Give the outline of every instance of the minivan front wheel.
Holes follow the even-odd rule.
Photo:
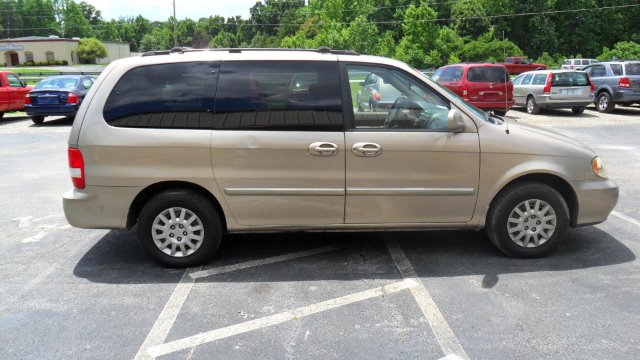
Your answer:
[[[527,258],[543,256],[554,250],[565,236],[569,226],[569,212],[567,204],[561,194],[551,187],[542,183],[533,182],[514,185],[504,190],[494,201],[489,211],[485,228],[488,236],[497,248],[509,256]]]
[[[163,265],[170,267],[186,267],[199,265],[209,260],[217,249],[220,243],[222,235],[222,226],[216,210],[209,200],[194,192],[186,190],[176,190],[161,193],[155,196],[145,204],[140,213],[138,220],[138,237],[145,252],[156,261]]]

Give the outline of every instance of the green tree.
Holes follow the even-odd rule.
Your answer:
[[[163,50],[171,49],[174,43],[173,40],[173,35],[171,31],[168,27],[164,26],[156,26],[148,33],[143,36],[140,42],[139,48],[138,50],[142,52],[148,51]]]
[[[419,68],[434,67],[439,65],[440,57],[438,53],[434,51],[439,28],[435,21],[437,15],[435,11],[426,5],[426,3],[421,3],[418,7],[411,5],[407,10],[405,16],[405,22],[403,26],[404,36],[396,49],[396,57],[401,60],[406,62],[415,67]],[[438,59],[431,57],[436,55]]]
[[[62,21],[63,25],[62,30],[64,37],[80,37],[82,38],[94,36],[91,24],[84,14],[81,6],[72,1],[70,1],[65,8]]]
[[[603,48],[602,54],[597,57],[597,60],[604,61],[616,58],[620,60],[633,59],[640,59],[640,44],[635,42],[627,41],[623,41],[615,44],[613,49]]]
[[[79,41],[78,50],[78,55],[81,61],[85,63],[95,63],[98,58],[103,58],[107,56],[107,50],[103,43],[97,39],[93,38],[84,38]]]

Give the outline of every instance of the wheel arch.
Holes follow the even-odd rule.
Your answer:
[[[553,188],[558,191],[565,201],[569,209],[570,226],[575,227],[577,223],[577,219],[579,210],[579,205],[576,193],[571,185],[564,179],[558,175],[547,173],[528,173],[512,179],[501,187],[493,197],[489,205],[489,210],[494,206],[495,202],[504,192],[513,187],[523,183],[532,182],[536,182],[545,184]]]
[[[156,195],[164,191],[182,189],[193,191],[203,196],[213,204],[221,218],[220,220],[224,228],[225,233],[227,230],[227,223],[225,213],[220,203],[212,193],[200,185],[194,183],[181,181],[165,181],[149,185],[136,195],[129,208],[127,219],[126,227],[129,228],[133,227],[137,222],[140,212],[145,204]]]

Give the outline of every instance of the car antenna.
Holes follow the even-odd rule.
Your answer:
[[[507,80],[505,83],[505,108],[508,112],[508,83],[510,80],[510,75],[509,70],[506,66],[502,65],[505,67],[505,71],[506,75],[505,80]],[[503,29],[502,34],[503,56],[504,56],[506,60],[506,54],[505,33]],[[506,129],[505,130],[506,134],[509,134],[508,119],[505,112],[505,115],[503,119],[505,122]]]

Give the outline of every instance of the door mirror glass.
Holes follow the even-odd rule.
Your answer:
[[[451,109],[448,113],[447,121],[448,119],[447,127],[449,131],[454,132],[460,132],[464,130],[465,126],[465,124],[464,119],[462,114],[459,110],[455,109]]]

